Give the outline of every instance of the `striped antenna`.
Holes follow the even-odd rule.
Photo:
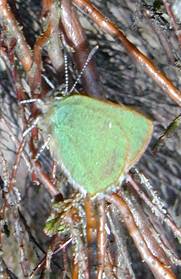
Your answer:
[[[70,89],[69,93],[72,93],[74,90],[76,86],[80,80],[83,74],[84,73],[87,66],[94,55],[98,49],[99,47],[97,44],[90,52],[84,65],[75,82],[71,89]]]
[[[69,82],[68,67],[68,57],[64,49],[64,64],[65,78],[65,90],[64,94],[66,95],[70,92],[68,92]]]

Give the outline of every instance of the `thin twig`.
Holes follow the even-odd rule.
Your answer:
[[[104,267],[105,263],[106,245],[106,239],[105,226],[106,218],[105,207],[105,203],[104,199],[100,199],[102,200],[98,201],[98,212],[99,216],[97,234],[97,256],[98,266],[97,275],[97,279],[102,279],[103,277]]]
[[[151,253],[157,258],[165,265],[170,265],[169,257],[168,259],[154,236],[151,231],[152,227],[152,225],[147,218],[143,210],[140,206],[133,190],[129,193],[127,192],[121,191],[121,195],[128,206],[131,212],[137,226],[139,230],[142,235],[145,242]]]
[[[88,195],[85,199],[84,205],[85,205],[86,220],[87,224],[86,228],[87,244],[88,261],[89,275],[91,279],[95,279],[96,278],[95,269],[97,256],[96,258],[96,252],[95,245],[97,241],[96,237],[97,237],[96,233],[97,225],[97,221],[95,216],[95,212],[93,204],[89,196]]]
[[[117,194],[114,193],[110,196],[106,196],[106,199],[110,202],[116,205],[119,209],[122,215],[125,224],[128,230],[130,235],[133,239],[136,246],[141,255],[142,259],[147,263],[150,269],[155,277],[161,279],[176,279],[175,275],[173,273],[170,268],[170,267],[166,266],[160,262],[157,258],[152,255],[147,246],[143,238],[136,225],[132,215],[126,203],[123,199],[122,197]]]
[[[77,262],[76,261],[75,256],[73,260],[72,275],[72,279],[78,279],[79,277],[79,267]]]
[[[176,225],[172,219],[167,212],[165,215],[158,207],[151,202],[145,193],[141,190],[137,184],[132,178],[129,174],[127,180],[132,186],[135,189],[138,194],[150,208],[152,211],[153,212],[163,220],[171,229],[176,237],[181,238],[181,231]]]
[[[20,60],[22,64],[25,71],[28,72],[30,69],[33,61],[32,60],[32,56],[30,48],[25,40],[25,39],[21,30],[11,10],[6,0],[0,0],[0,18],[1,24],[6,26],[8,29],[9,35],[9,39],[8,38],[6,39],[11,40],[11,38],[15,38],[16,40],[16,45],[15,50],[19,60]]]
[[[119,28],[109,19],[102,14],[95,6],[91,4],[89,0],[73,0],[73,3],[90,17],[98,26],[104,30],[104,32],[111,34],[114,38],[118,39],[125,48],[130,56],[134,59],[155,82],[162,88],[164,92],[170,96],[177,104],[181,106],[181,93],[173,84],[167,77],[164,73],[159,70],[151,61],[130,42]]]

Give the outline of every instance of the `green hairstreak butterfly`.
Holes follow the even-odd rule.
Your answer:
[[[70,178],[71,182],[84,192],[88,193],[92,196],[105,191],[111,186],[116,185],[124,176],[131,166],[138,161],[145,150],[150,140],[153,129],[153,125],[151,121],[143,115],[132,109],[122,105],[117,105],[110,102],[105,102],[81,95],[72,95],[53,102],[48,112],[45,117],[45,121],[51,136],[50,145],[54,152],[65,173]]]

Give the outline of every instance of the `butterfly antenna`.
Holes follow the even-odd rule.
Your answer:
[[[63,92],[61,93],[64,95],[66,95],[70,92],[68,91],[69,85],[69,81],[68,66],[68,56],[66,50],[67,46],[63,33],[60,33],[61,40],[62,42],[64,57],[64,67],[65,83],[65,88]]]
[[[68,57],[65,51],[64,52],[64,65],[65,69],[64,67],[65,75],[65,90],[64,94],[67,95],[68,93],[69,81],[68,66]]]
[[[70,89],[69,93],[72,93],[74,90],[76,86],[80,80],[83,74],[84,73],[87,66],[94,55],[98,49],[99,47],[97,44],[90,52],[84,65],[75,82],[71,89]]]

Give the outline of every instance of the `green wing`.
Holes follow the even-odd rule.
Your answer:
[[[124,106],[115,105],[111,103],[102,102],[88,97],[75,95],[66,98],[54,104],[48,114],[46,121],[50,128],[52,136],[52,145],[57,157],[58,161],[62,164],[65,171],[76,185],[93,196],[98,193],[104,192],[109,186],[116,184],[119,180],[131,166],[134,163],[139,159],[146,148],[151,136],[153,128],[151,121],[141,114]]]

